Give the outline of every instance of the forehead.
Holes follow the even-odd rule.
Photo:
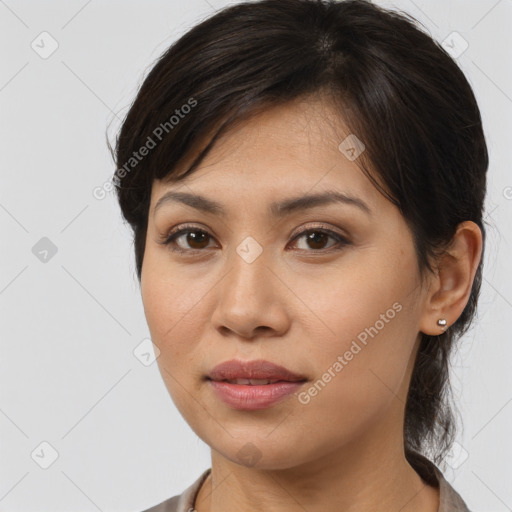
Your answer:
[[[350,133],[339,113],[327,101],[314,97],[300,99],[267,109],[233,126],[221,135],[197,169],[183,179],[154,180],[152,194],[152,207],[166,191],[192,188],[196,191],[217,196],[225,196],[228,201],[235,191],[262,198],[270,195],[274,197],[296,195],[310,191],[324,191],[333,188],[341,192],[364,195],[371,201],[377,192],[362,171],[357,160],[349,158],[342,143],[354,135]],[[208,139],[197,145],[197,149],[175,168],[173,174],[179,176],[189,167]]]

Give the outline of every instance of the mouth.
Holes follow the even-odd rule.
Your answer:
[[[291,380],[279,379],[250,379],[246,378],[228,379],[224,379],[220,380],[214,379],[207,377],[207,379],[216,382],[225,382],[230,384],[243,385],[255,386],[266,385],[284,382],[285,383],[299,383],[306,382],[308,379]]]
[[[249,386],[259,386],[270,385],[283,382],[288,383],[298,383],[308,380],[305,376],[294,372],[278,364],[265,360],[252,360],[246,361],[234,359],[219,364],[213,368],[205,378],[212,381]]]

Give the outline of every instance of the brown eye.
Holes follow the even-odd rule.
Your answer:
[[[202,250],[208,247],[208,243],[212,237],[208,232],[197,228],[184,228],[172,233],[162,243],[170,246],[171,250],[179,252],[184,252],[198,250]]]
[[[205,248],[208,244],[209,238],[209,234],[203,231],[188,231],[182,235],[185,239],[186,243],[189,244],[192,249],[201,249]]]
[[[329,235],[323,232],[319,231],[309,232],[306,236],[306,242],[310,248],[317,250],[325,248],[326,243],[328,243]]]
[[[304,239],[304,243],[305,247],[299,247],[300,250],[304,250],[309,252],[313,252],[327,250],[333,247],[348,245],[350,242],[342,236],[330,230],[317,228],[304,230],[295,237],[293,241]],[[329,241],[329,239],[334,240],[334,243],[326,247]]]

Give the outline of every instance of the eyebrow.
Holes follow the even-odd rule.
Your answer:
[[[282,217],[301,210],[338,203],[344,204],[357,207],[368,215],[372,216],[372,211],[368,205],[361,199],[344,193],[333,191],[314,193],[290,198],[277,202],[271,203],[270,208],[270,214],[275,217]],[[200,195],[174,191],[168,191],[156,203],[153,210],[153,214],[164,205],[175,202],[181,203],[201,211],[223,217],[227,217],[227,212],[221,204],[213,200]]]

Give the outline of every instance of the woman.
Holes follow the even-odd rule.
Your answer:
[[[122,213],[133,229],[136,263],[145,313],[163,379],[175,405],[197,435],[211,447],[211,467],[183,492],[145,512],[311,511],[328,510],[426,512],[469,511],[438,467],[454,441],[455,425],[449,401],[449,357],[458,338],[467,330],[476,310],[481,281],[485,232],[482,220],[488,158],[479,110],[469,83],[451,57],[407,16],[358,0],[265,0],[230,6],[191,29],[163,54],[146,78],[121,127],[115,149],[117,193]]]

